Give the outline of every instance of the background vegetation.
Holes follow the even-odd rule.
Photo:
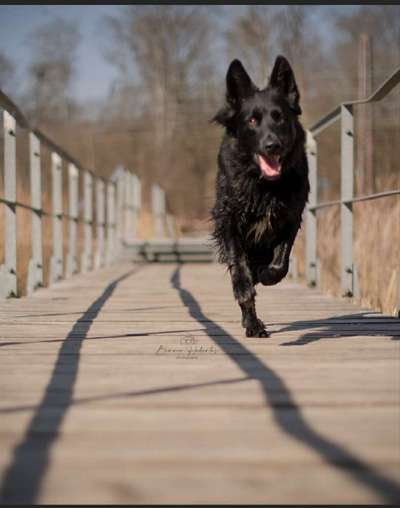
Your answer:
[[[168,204],[182,233],[199,234],[208,230],[209,211],[213,201],[217,151],[222,132],[208,121],[224,99],[226,69],[231,59],[240,58],[258,86],[265,85],[276,54],[284,54],[293,65],[302,94],[303,122],[305,128],[342,101],[365,97],[400,64],[400,7],[395,5],[362,5],[349,9],[324,6],[248,6],[228,11],[217,6],[121,6],[117,14],[105,17],[99,27],[104,41],[104,59],[116,69],[117,77],[105,98],[89,105],[79,102],[72,92],[77,73],[77,58],[81,39],[79,26],[61,17],[54,18],[31,33],[28,47],[30,62],[24,84],[16,83],[17,64],[0,50],[0,86],[22,109],[33,126],[37,126],[89,168],[108,177],[121,162],[140,176],[143,184],[143,214],[142,235],[149,235],[150,183],[159,182],[168,193]],[[400,274],[398,251],[400,239],[400,197],[355,206],[356,254],[363,303],[393,313]],[[363,134],[356,141],[356,194],[400,187],[397,149],[400,144],[400,92],[398,88],[379,104],[356,110],[356,129]],[[320,212],[318,221],[323,288],[335,294],[339,293],[338,247],[338,210]],[[319,137],[318,155],[320,182],[318,200],[335,199],[339,194],[339,126],[335,126]],[[26,146],[23,132],[18,132],[19,200],[29,200],[29,184]],[[29,250],[29,213],[20,210],[21,263],[26,266]],[[300,275],[304,274],[303,231],[296,244]],[[330,29],[324,33],[320,25],[327,15]],[[49,155],[44,154],[44,172],[49,172]],[[50,202],[49,188],[46,199]]]

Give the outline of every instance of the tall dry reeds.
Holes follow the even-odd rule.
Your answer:
[[[398,293],[400,286],[400,194],[390,197],[353,204],[354,217],[353,228],[353,256],[358,274],[359,298],[352,301],[363,306],[395,316],[398,311]],[[320,287],[323,292],[336,296],[341,296],[340,277],[340,211],[339,206],[320,210],[317,215],[317,253],[320,263]],[[302,229],[296,241],[294,253],[297,259],[299,276],[305,282],[305,224]]]

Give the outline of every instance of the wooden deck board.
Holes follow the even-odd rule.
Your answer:
[[[258,290],[257,309],[273,335],[267,339],[245,338],[239,322],[239,310],[233,300],[228,275],[217,265],[160,265],[137,266],[128,263],[73,278],[21,300],[0,302],[0,448],[1,502],[48,503],[400,503],[400,322],[289,282]]]

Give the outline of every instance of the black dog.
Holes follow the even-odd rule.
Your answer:
[[[227,85],[226,104],[217,114],[213,120],[226,128],[218,157],[219,168],[216,184],[216,202],[211,212],[215,225],[213,235],[218,251],[219,262],[227,264],[231,275],[234,295],[242,309],[242,323],[248,337],[267,337],[268,334],[262,321],[257,318],[255,307],[255,284],[273,285],[282,280],[288,272],[290,251],[301,223],[301,218],[309,193],[308,168],[305,150],[305,133],[298,119],[301,112],[299,101],[300,96],[290,64],[284,57],[278,55],[267,87],[262,90],[257,89],[246,72],[240,61],[234,59],[228,70],[226,80]]]

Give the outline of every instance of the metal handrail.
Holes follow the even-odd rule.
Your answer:
[[[353,193],[354,179],[354,130],[353,107],[359,105],[378,102],[388,95],[400,82],[400,66],[387,79],[382,82],[370,96],[364,99],[343,102],[312,125],[307,132],[307,153],[309,165],[310,192],[306,215],[306,272],[308,284],[312,286],[319,285],[320,273],[317,255],[317,230],[316,213],[321,210],[335,206],[340,206],[341,242],[341,285],[344,296],[358,296],[357,270],[353,260],[353,204],[357,203],[391,196],[400,195],[400,189],[393,189],[386,191],[362,196],[354,197]],[[341,120],[341,194],[340,199],[317,203],[317,143],[316,136],[339,119]],[[397,308],[400,318],[400,283],[399,285]]]
[[[64,149],[62,148],[39,129],[32,127],[20,109],[1,89],[0,91],[0,107],[10,113],[15,119],[18,125],[23,128],[29,130],[34,133],[37,138],[49,149],[57,154],[68,162],[75,165],[78,169],[87,171],[92,175],[106,183],[108,179],[96,174],[91,168],[84,168],[82,164]]]
[[[383,99],[396,85],[400,83],[400,67],[398,67],[369,97],[361,100],[347,101],[343,102],[320,119],[308,129],[314,137],[321,133],[322,131],[335,122],[340,119],[342,106],[350,107],[379,101]]]
[[[376,199],[396,195],[400,195],[400,188],[395,190],[386,191],[369,195],[356,197],[351,199],[337,200],[325,202],[320,203],[309,207],[310,210],[317,210],[343,204],[349,204],[358,202],[362,202]]]
[[[50,284],[66,276],[67,277],[78,271],[78,224],[82,224],[83,244],[80,267],[81,271],[88,271],[110,263],[118,257],[120,249],[125,241],[135,235],[137,214],[140,207],[140,191],[136,188],[139,181],[138,177],[124,168],[118,178],[114,181],[97,175],[91,170],[84,168],[80,162],[38,129],[32,128],[18,106],[0,89],[0,107],[2,111],[2,122],[4,154],[4,195],[0,197],[0,204],[5,205],[4,236],[4,263],[0,267],[0,298],[12,296],[17,296],[17,209],[22,208],[31,212],[31,255],[28,268],[27,293],[29,294],[44,284],[43,273],[44,247],[43,242],[43,218],[52,218],[52,254],[50,258],[49,275]],[[30,204],[17,200],[17,126],[27,130],[29,135]],[[43,190],[42,185],[41,145],[47,147],[51,153],[51,169],[52,197],[51,210],[44,209],[42,203]],[[62,172],[64,168],[62,161],[68,162],[68,207],[63,208],[63,179]],[[64,260],[64,248],[65,232],[62,221],[68,222],[67,255]],[[80,198],[79,174],[83,177],[82,202]],[[96,231],[96,243],[94,243],[93,227]],[[83,203],[83,213],[78,211]],[[94,212],[93,201],[96,207]]]

